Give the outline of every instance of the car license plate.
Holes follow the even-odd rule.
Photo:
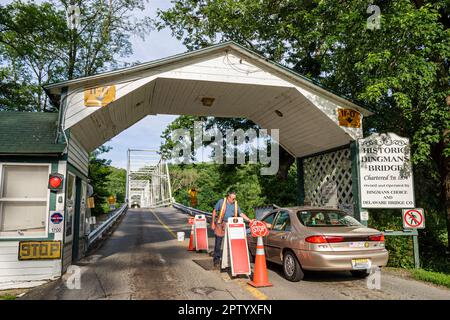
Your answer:
[[[362,248],[366,247],[366,242],[350,242],[349,245],[350,248]]]
[[[355,269],[370,269],[371,267],[371,260],[369,259],[352,259],[352,268]]]

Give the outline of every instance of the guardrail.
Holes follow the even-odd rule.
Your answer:
[[[179,203],[175,202],[173,202],[172,205],[174,208],[179,209],[179,210],[192,216],[194,216],[197,214],[201,214],[205,215],[206,219],[210,222],[212,218],[212,213],[210,212],[203,211],[195,208],[189,207]],[[243,222],[247,225],[248,225],[248,222]]]
[[[170,205],[173,201],[173,199],[163,199],[165,200],[161,200],[156,202],[155,203],[151,204],[149,208],[156,208],[162,206],[166,206]]]
[[[418,230],[416,229],[404,229],[403,231],[387,230],[386,230],[382,233],[386,236],[412,236],[413,244],[412,242],[413,247],[413,251],[414,263],[416,269],[420,268],[420,263],[419,246],[418,235],[419,237]]]
[[[89,248],[98,238],[100,238],[103,234],[103,233],[109,229],[119,217],[123,215],[127,210],[127,204],[124,204],[109,218],[102,223],[94,230],[90,232],[87,238],[87,243]]]
[[[195,214],[204,214],[209,221],[212,217],[212,213],[204,211],[194,208],[186,206],[176,202],[173,202],[172,205],[175,208],[179,209],[179,210],[192,216],[195,216]]]

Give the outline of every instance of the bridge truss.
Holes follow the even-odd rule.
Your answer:
[[[168,205],[173,202],[171,188],[169,169],[166,161],[163,160],[156,150],[128,149],[127,160],[127,177],[126,182],[127,200],[129,207],[151,208],[155,207]]]

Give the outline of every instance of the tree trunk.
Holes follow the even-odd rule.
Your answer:
[[[446,130],[444,133],[444,137],[442,145],[441,158],[442,158],[440,166],[441,176],[442,195],[444,207],[446,211],[447,228],[448,248],[447,250],[450,254],[450,157],[444,155],[443,152],[445,148],[450,142],[450,130]]]
[[[71,31],[71,39],[69,55],[68,68],[67,78],[69,80],[73,79],[75,71],[75,66],[77,54],[77,33],[76,29]]]

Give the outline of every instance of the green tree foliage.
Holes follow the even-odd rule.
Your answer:
[[[124,169],[114,167],[110,165],[110,173],[108,176],[108,180],[106,184],[106,188],[109,194],[110,195],[114,195],[116,198],[116,203],[120,204],[125,202],[126,180],[126,170]]]
[[[90,75],[113,68],[127,66],[119,59],[129,56],[132,52],[130,37],[136,35],[143,37],[150,28],[150,21],[148,17],[136,18],[132,15],[136,10],[143,11],[146,0],[53,0],[38,2],[17,0],[7,5],[0,5],[0,111],[8,110],[31,111],[55,111],[56,106],[52,105],[44,91],[43,86],[49,83]],[[89,168],[89,177],[94,188],[94,195],[96,206],[92,213],[99,214],[106,210],[106,197],[116,193],[119,203],[124,201],[125,180],[123,171],[110,167],[109,161],[98,158],[100,154],[109,150],[104,146],[91,154]],[[66,19],[66,8],[72,4],[78,5],[80,9],[80,26],[75,29],[69,29]]]
[[[174,146],[178,143],[183,143],[185,146],[190,143],[192,146],[194,143],[193,139],[194,133],[194,123],[197,121],[202,121],[206,119],[204,117],[192,116],[183,115],[178,117],[168,125],[161,135],[164,142],[161,144],[160,149],[161,154],[164,158],[168,159],[172,157],[172,153]],[[190,137],[190,141],[174,141],[173,132],[178,129],[185,129],[189,130]],[[192,151],[190,157],[193,161],[196,157]]]
[[[109,178],[112,171],[110,165],[111,160],[104,159],[99,157],[102,154],[108,152],[112,148],[104,146],[103,145],[90,154],[89,165],[89,175],[90,183],[93,187],[94,191],[93,198],[94,196],[95,207],[91,211],[93,215],[98,215],[102,214],[106,212],[105,207],[106,202],[107,204],[107,197],[111,194],[108,188]]]
[[[118,59],[129,56],[133,51],[129,40],[131,35],[138,35],[143,37],[150,28],[150,17],[136,18],[131,13],[136,10],[144,10],[145,0],[49,0],[38,4],[31,1],[24,2],[17,0],[0,8],[0,110],[47,111],[55,110],[42,88],[45,84],[90,75],[115,67],[126,66]],[[80,9],[80,28],[69,30],[66,19],[66,10],[69,4],[77,4]]]
[[[63,13],[56,10],[51,3],[44,3],[40,5],[33,3],[24,3],[20,1],[16,1],[8,5],[0,7],[0,39],[1,85],[5,90],[0,93],[1,104],[0,110],[51,111],[52,109],[42,87],[47,82],[61,79],[65,73],[59,60],[55,56],[55,52],[60,52],[64,48],[68,34]]]
[[[172,151],[176,143],[187,143],[184,141],[174,141],[173,136],[174,130],[181,129],[189,129],[191,146],[194,146],[194,122],[202,122],[203,126],[203,130],[207,130],[214,129],[221,133],[223,137],[226,137],[227,130],[234,130],[241,129],[244,131],[251,129],[258,130],[260,127],[250,120],[243,118],[230,118],[210,117],[188,116],[184,115],[177,118],[167,126],[162,135],[163,141],[161,144],[160,149],[161,154],[167,159],[172,157]],[[279,169],[277,176],[283,180],[287,180],[289,168],[293,164],[295,159],[285,150],[280,145],[279,156]],[[248,161],[249,158],[249,154],[256,151],[253,149],[242,151],[236,143],[236,151],[233,156],[236,158],[238,152],[245,152],[245,156]],[[227,146],[226,145],[226,141],[224,138],[223,145],[223,156],[226,157]],[[203,146],[207,146],[214,142],[214,140],[203,142]],[[195,157],[193,148],[191,148],[191,160],[196,160]],[[249,143],[253,142],[248,140],[243,143]]]
[[[109,211],[109,205],[107,201],[107,198],[112,195],[116,197],[117,204],[121,204],[125,202],[126,182],[126,169],[116,168],[110,165],[112,161],[104,158],[103,157],[104,154],[110,151],[113,147],[106,146],[102,146],[91,153],[89,163],[89,175],[90,183],[93,187],[94,191],[93,195],[95,203],[95,208],[91,211],[95,215],[99,215]]]
[[[208,163],[195,163],[188,165],[171,165],[169,169],[173,188],[173,195],[176,201],[186,205],[190,205],[188,190],[193,187],[198,191],[197,197],[199,209],[211,212],[214,206],[219,199],[224,197],[228,191],[234,190],[237,194],[239,204],[243,211],[253,217],[254,213],[254,207],[270,204],[275,204],[289,206],[294,206],[296,203],[296,192],[297,188],[296,177],[296,169],[294,165],[289,172],[287,180],[282,180],[275,176],[260,176],[260,165],[220,165]]]
[[[412,145],[412,159],[415,165],[417,204],[426,208],[434,222],[442,222],[433,230],[428,229],[429,234],[422,234],[429,239],[440,239],[443,223],[447,222],[447,247],[450,227],[450,149],[449,145],[450,111],[449,61],[450,53],[450,3],[444,0],[413,1],[409,0],[370,2],[381,7],[380,28],[370,29],[366,25],[371,14],[367,12],[369,2],[364,0],[336,1],[307,0],[295,1],[286,0],[272,1],[248,0],[237,1],[223,0],[175,0],[172,7],[166,10],[159,10],[158,28],[167,28],[191,50],[203,47],[218,41],[233,40],[258,52],[268,58],[284,64],[317,82],[364,104],[371,105],[377,114],[364,121],[365,133],[390,131],[410,138]],[[388,212],[389,217],[394,217],[394,212]],[[397,211],[394,219],[399,220]]]

